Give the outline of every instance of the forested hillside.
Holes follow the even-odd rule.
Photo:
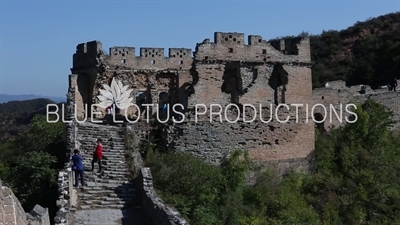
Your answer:
[[[353,26],[340,31],[325,31],[319,35],[314,35],[310,36],[312,60],[315,63],[312,69],[313,75],[313,87],[321,87],[327,81],[342,79],[346,81],[347,85],[366,84],[370,85],[374,87],[378,85],[385,85],[395,76],[400,79],[400,13],[392,13],[367,20],[363,22],[358,22]]]
[[[66,158],[65,126],[61,121],[57,123],[47,123],[46,116],[32,113],[28,115],[33,117],[28,123],[24,124],[24,132],[20,132],[18,136],[8,138],[0,142],[0,178],[10,186],[22,204],[25,210],[31,210],[35,204],[39,204],[44,207],[49,208],[49,212],[52,222],[57,209],[56,202],[58,196],[57,187],[57,175],[59,170],[62,169]],[[20,129],[21,125],[16,125],[11,123],[10,125]],[[24,120],[28,121],[27,116]]]
[[[46,104],[55,104],[54,102],[48,99],[32,99],[34,100],[18,101],[12,101],[5,103],[0,103],[0,141],[4,141],[11,137],[15,137],[19,135],[19,134],[28,130],[28,125],[36,114],[46,115]]]

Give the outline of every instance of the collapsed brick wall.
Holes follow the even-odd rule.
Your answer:
[[[85,116],[83,106],[99,102],[96,96],[100,94],[99,90],[105,84],[109,84],[114,77],[133,90],[130,96],[134,99],[132,103],[138,103],[137,95],[142,92],[146,97],[146,102],[160,106],[164,103],[174,104],[178,103],[183,104],[186,115],[190,115],[196,104],[220,104],[223,108],[230,104],[252,104],[256,106],[282,103],[289,104],[312,104],[310,43],[308,38],[296,38],[292,40],[276,40],[268,43],[258,35],[249,35],[247,45],[243,33],[229,33],[215,32],[213,42],[207,39],[197,44],[193,57],[191,49],[179,48],[169,48],[168,57],[164,57],[164,48],[140,48],[140,56],[135,56],[135,47],[111,47],[107,56],[102,50],[102,45],[98,40],[78,45],[74,58],[74,64],[71,72],[77,75],[77,84],[75,102],[79,103],[77,107],[77,116]],[[277,126],[275,121],[268,125],[279,127],[273,131],[266,125],[259,122],[249,125],[238,124],[232,125],[225,123],[218,127],[206,123],[194,125],[189,122],[185,124],[176,124],[167,130],[179,130],[179,134],[172,132],[166,134],[168,148],[177,145],[180,150],[190,151],[216,162],[225,156],[232,147],[242,147],[250,151],[252,156],[259,161],[267,161],[283,159],[305,159],[314,149],[314,125],[310,122],[306,124],[296,124],[290,123]],[[202,135],[198,137],[219,139],[223,144],[223,148],[216,148],[211,142],[204,144],[191,140],[195,135]],[[127,115],[133,118],[138,115],[134,107],[127,110]],[[95,108],[103,114],[99,117],[104,117],[105,109]],[[252,138],[242,138],[243,134],[252,134]],[[258,125],[257,135],[253,130]],[[200,131],[204,126],[205,132]],[[230,137],[226,138],[228,132]]]
[[[387,87],[383,87],[373,90],[368,85],[359,85],[347,87],[344,81],[339,80],[337,81],[331,81],[327,83],[325,88],[318,88],[313,90],[313,98],[314,104],[321,104],[325,106],[326,112],[324,111],[322,107],[315,108],[316,119],[321,121],[326,114],[325,122],[321,123],[325,130],[329,130],[335,127],[343,126],[346,122],[346,118],[347,116],[351,122],[352,120],[351,115],[346,110],[346,105],[351,104],[357,104],[362,103],[369,99],[373,100],[385,106],[394,112],[394,115],[393,119],[398,122],[394,126],[394,128],[400,128],[400,105],[400,92],[389,91]],[[348,109],[354,112],[354,107],[349,106]]]
[[[10,188],[4,185],[4,184],[0,179],[0,225],[50,225],[50,221],[47,207],[46,210],[37,204],[30,213],[26,213],[23,208],[21,204]]]

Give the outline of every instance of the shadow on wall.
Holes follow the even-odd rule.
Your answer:
[[[188,106],[189,98],[191,95],[195,93],[195,89],[193,85],[191,83],[187,82],[183,84],[179,89],[180,96],[179,97],[180,103],[183,105],[184,109],[183,111],[186,111]]]
[[[327,131],[325,127],[324,118],[322,114],[320,113],[315,113],[314,115],[315,125],[318,130],[322,132],[326,132]],[[320,121],[322,122],[319,122]]]
[[[277,105],[281,103],[285,103],[285,98],[286,86],[288,83],[288,72],[284,69],[282,64],[280,63],[276,63],[273,68],[273,70],[270,78],[269,79],[269,85],[274,91],[274,103]]]
[[[236,62],[230,62],[226,64],[222,79],[223,79],[223,83],[221,87],[221,92],[223,92],[231,95],[231,103],[238,104],[239,102],[239,96],[243,94],[243,90],[242,81],[240,73],[240,62],[234,61]]]
[[[123,217],[121,220],[122,225],[143,225],[150,224],[145,215],[144,217],[144,212],[142,208],[141,210],[141,205],[136,196],[131,196],[134,191],[135,185],[134,181],[129,181],[131,182],[116,187],[114,191],[117,196],[120,200],[120,201],[124,202],[122,209],[121,209]]]

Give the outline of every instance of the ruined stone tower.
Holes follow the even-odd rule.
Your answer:
[[[215,32],[213,42],[207,39],[197,44],[193,55],[191,49],[179,48],[169,48],[168,57],[165,57],[163,48],[140,48],[140,56],[135,56],[135,47],[111,47],[108,54],[102,52],[102,43],[95,41],[79,44],[73,58],[73,67],[71,71],[68,97],[70,116],[81,118],[90,113],[85,113],[85,103],[88,107],[100,101],[96,98],[103,84],[109,84],[113,78],[119,80],[133,90],[131,96],[138,105],[142,100],[137,97],[142,93],[148,103],[159,105],[166,103],[171,105],[179,103],[185,107],[180,111],[185,114],[186,122],[170,124],[165,135],[168,148],[191,152],[209,161],[218,164],[235,146],[247,150],[254,159],[276,165],[282,170],[290,167],[307,168],[309,157],[314,149],[314,123],[309,118],[304,107],[299,107],[297,112],[293,105],[289,111],[283,107],[279,110],[279,117],[283,122],[289,114],[291,119],[283,123],[275,119],[264,124],[259,117],[260,110],[267,121],[271,110],[279,104],[312,104],[311,60],[309,39],[300,37],[266,42],[260,35],[249,35],[246,45],[244,33],[229,33]],[[195,122],[194,111],[196,104],[219,104],[222,108],[222,124],[218,116],[214,116],[214,121],[210,122],[209,111]],[[254,105],[258,113],[253,123],[245,122],[241,117],[236,123],[229,123],[224,115],[225,107],[231,104],[239,106],[239,111],[231,105],[226,114],[230,120],[234,120],[239,113],[248,115],[248,121],[254,115],[252,111],[241,111],[244,104]],[[129,108],[126,114],[132,117],[137,116],[137,109]],[[93,107],[98,111],[104,113],[104,109]]]

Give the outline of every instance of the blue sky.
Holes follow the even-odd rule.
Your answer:
[[[68,77],[72,63],[72,57],[77,44],[94,40],[101,40],[104,49],[114,46],[135,46],[137,56],[140,47],[182,47],[194,49],[197,43],[207,38],[213,39],[214,31],[231,32],[242,32],[246,35],[255,34],[261,35],[266,39],[289,35],[297,35],[303,31],[318,34],[325,30],[346,28],[359,21],[400,10],[400,1],[339,1],[328,1],[324,0],[312,1],[251,1],[226,1],[212,0],[160,1],[69,1],[65,0],[53,1],[12,1],[0,0],[1,18],[0,94],[33,94],[64,97],[68,89]]]

